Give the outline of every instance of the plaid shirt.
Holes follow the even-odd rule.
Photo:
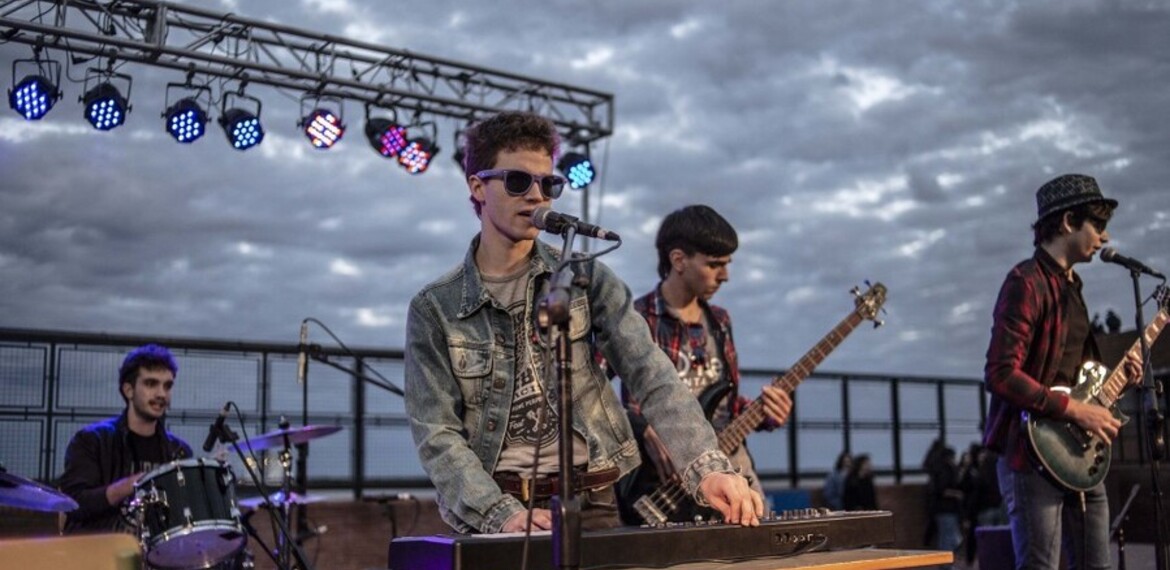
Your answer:
[[[689,341],[690,327],[673,316],[668,310],[661,292],[661,282],[654,290],[633,302],[635,310],[645,318],[655,341],[677,367],[682,344]],[[750,401],[739,395],[740,374],[737,354],[734,343],[730,317],[727,311],[717,306],[709,304],[700,299],[699,303],[707,316],[710,325],[715,328],[712,332],[716,345],[720,347],[728,380],[732,383],[732,390],[728,397],[731,404],[731,417],[735,418]],[[638,403],[632,398],[623,385],[622,390],[623,402],[630,411],[636,414],[640,413]],[[765,427],[773,427],[770,419],[765,422]]]
[[[1068,406],[1068,395],[1048,389],[1056,383],[1067,331],[1066,319],[1069,296],[1081,297],[1082,279],[1073,271],[1071,282],[1055,260],[1043,249],[1037,248],[1033,257],[1018,264],[1009,272],[1002,286],[994,311],[994,319],[985,368],[985,387],[991,394],[989,411],[984,433],[984,445],[1009,457],[1011,468],[1019,471],[1029,467],[1028,451],[1021,432],[1021,412],[1026,411],[1050,417],[1061,417]],[[1090,333],[1085,342],[1084,357],[1098,358],[1094,339]]]

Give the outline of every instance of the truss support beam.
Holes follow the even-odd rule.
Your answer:
[[[0,41],[12,41],[71,53],[174,69],[193,74],[301,91],[314,96],[335,98],[415,113],[473,121],[506,110],[532,111],[552,120],[571,143],[589,143],[613,134],[614,111],[612,94],[353,40],[174,3],[149,0],[0,0]]]

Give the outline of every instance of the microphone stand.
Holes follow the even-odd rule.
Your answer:
[[[1136,310],[1135,319],[1143,362],[1143,381],[1138,386],[1140,397],[1138,408],[1138,431],[1140,436],[1143,429],[1160,428],[1160,422],[1153,421],[1161,416],[1155,394],[1150,392],[1157,382],[1153,375],[1153,367],[1150,361],[1151,349],[1145,334],[1145,326],[1139,280],[1142,272],[1131,268],[1130,273],[1132,279]],[[1155,567],[1159,570],[1170,570],[1170,558],[1167,551],[1167,539],[1160,481],[1160,463],[1155,445],[1163,434],[1151,433],[1145,437],[1144,452],[1148,453],[1150,460],[1151,489],[1154,501],[1155,553]],[[1149,423],[1147,423],[1147,403],[1149,407]]]
[[[581,535],[580,502],[575,495],[573,476],[572,382],[570,327],[570,304],[574,273],[570,264],[573,241],[577,233],[575,226],[569,224],[563,232],[564,244],[557,270],[548,284],[548,291],[538,306],[538,322],[541,328],[550,329],[555,333],[555,362],[557,374],[560,449],[559,454],[559,468],[561,483],[559,495],[552,498],[550,505],[553,517],[552,540],[554,567],[566,570],[574,570],[580,568],[580,554],[579,547]]]

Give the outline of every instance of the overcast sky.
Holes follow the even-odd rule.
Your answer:
[[[741,232],[730,281],[714,300],[731,311],[743,366],[787,368],[853,309],[848,290],[868,279],[889,287],[885,328],[857,330],[823,365],[823,370],[980,377],[997,290],[1011,265],[1030,255],[1035,189],[1066,171],[1092,174],[1121,205],[1109,229],[1118,250],[1163,270],[1170,269],[1170,10],[1163,2],[992,1],[874,2],[813,1],[385,2],[370,0],[196,1],[195,5],[615,94],[615,134],[593,150],[604,179],[591,193],[594,220],[626,237],[624,247],[604,258],[638,295],[656,284],[653,236],[663,215],[685,204],[707,203],[725,215]],[[217,126],[193,145],[175,144],[162,129],[163,85],[182,76],[129,64],[121,70],[136,76],[128,125],[103,134],[81,118],[80,85],[66,82],[64,98],[42,122],[25,122],[7,108],[0,115],[0,326],[293,342],[302,317],[320,318],[352,346],[402,348],[407,301],[420,287],[461,260],[478,225],[451,154],[452,122],[439,121],[442,154],[428,173],[414,177],[374,153],[363,139],[360,106],[347,106],[350,133],[329,152],[314,151],[295,127],[298,95],[257,86],[249,92],[263,98],[267,139],[247,153],[230,149]],[[1096,261],[1082,268],[1091,313],[1115,309],[1131,329],[1134,306],[1127,272]],[[24,44],[0,45],[0,71],[32,53]],[[580,214],[580,193],[567,192],[557,208]]]

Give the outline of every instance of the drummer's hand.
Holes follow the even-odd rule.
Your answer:
[[[111,506],[119,504],[134,493],[134,486],[143,473],[137,473],[118,480],[111,484],[106,489],[106,497],[108,502]]]

